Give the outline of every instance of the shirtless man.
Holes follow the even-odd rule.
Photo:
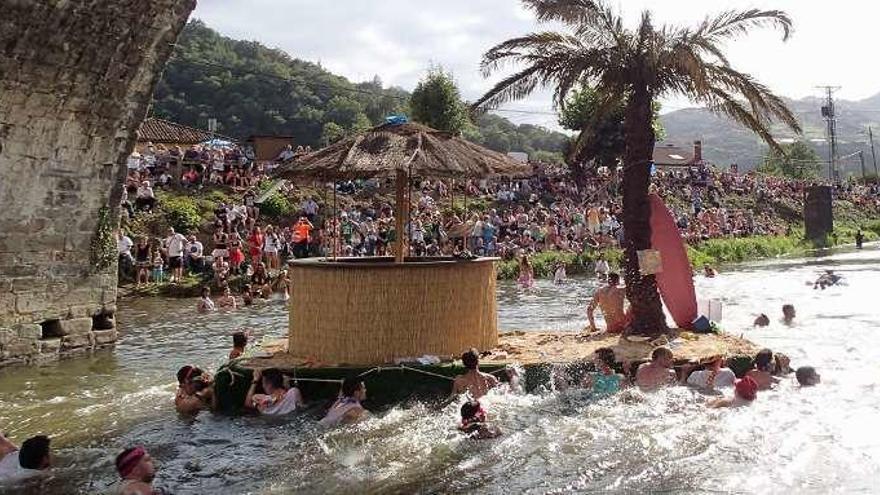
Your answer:
[[[467,370],[464,374],[458,376],[454,379],[452,392],[453,396],[468,392],[470,393],[473,399],[478,399],[487,394],[490,389],[498,385],[498,381],[494,376],[479,371],[479,355],[476,349],[471,349],[462,354],[461,358],[464,366]]]
[[[643,392],[655,391],[665,386],[675,384],[677,379],[675,371],[672,369],[673,365],[673,353],[668,347],[657,347],[652,351],[651,358],[651,362],[640,365],[636,373],[636,383]]]
[[[125,450],[116,457],[115,464],[118,472],[122,480],[116,492],[122,495],[151,495],[157,493],[152,486],[156,473],[152,458],[143,447],[139,446]]]
[[[606,332],[611,333],[622,333],[628,322],[628,315],[624,312],[625,289],[619,286],[619,282],[620,276],[616,273],[610,273],[608,276],[608,285],[597,290],[587,309],[587,314],[589,321],[591,332],[597,332],[594,316],[594,312],[597,306],[601,309],[607,324]]]

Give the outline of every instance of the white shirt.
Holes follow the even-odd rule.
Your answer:
[[[4,481],[17,480],[33,476],[39,474],[40,470],[27,469],[22,467],[21,468],[18,449],[5,455],[0,461],[0,482]]]
[[[143,185],[138,188],[137,193],[137,198],[154,198],[154,193],[152,188],[148,186],[143,186]]]
[[[187,247],[188,252],[191,257],[200,258],[203,254],[203,246],[200,241],[196,240],[196,241],[189,243]]]
[[[127,236],[124,235],[117,240],[117,246],[118,254],[123,255],[130,255],[130,250],[133,245],[133,241]]]
[[[610,270],[609,266],[606,260],[597,260],[595,264],[595,272],[599,274],[607,274]]]
[[[165,245],[168,251],[168,257],[177,257],[181,256],[185,245],[187,241],[183,235],[179,233],[175,233],[165,239]]]
[[[736,379],[735,375],[729,368],[721,368],[717,374],[714,383],[714,388],[731,387],[733,386]],[[711,372],[710,370],[704,370],[700,371],[695,371],[688,377],[687,382],[688,385],[700,388],[707,388],[707,381]]]
[[[310,199],[303,203],[302,208],[307,215],[313,215],[317,214],[318,210],[318,206],[316,202]]]
[[[292,386],[285,394],[282,399],[276,402],[271,402],[272,398],[270,395],[260,394],[254,394],[253,399],[256,408],[264,415],[274,415],[276,416],[285,415],[295,411],[302,402],[302,398],[301,393],[298,388]]]

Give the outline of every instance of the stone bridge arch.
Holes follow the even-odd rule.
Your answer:
[[[115,264],[95,264],[108,240],[97,233],[115,228],[127,157],[134,145],[137,128],[144,117],[154,88],[177,38],[195,4],[195,0],[0,0],[0,213],[0,364],[57,359],[59,355],[113,343],[117,332],[102,317],[115,312],[116,285]]]

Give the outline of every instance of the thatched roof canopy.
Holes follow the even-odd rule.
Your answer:
[[[490,150],[461,138],[417,123],[384,124],[354,136],[349,137],[311,154],[297,158],[279,168],[277,176],[290,179],[306,177],[332,180],[391,176],[400,171],[423,177],[466,177],[477,178],[504,175],[522,175],[530,171],[530,167],[503,154]]]

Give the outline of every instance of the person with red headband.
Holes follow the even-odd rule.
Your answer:
[[[193,415],[204,409],[209,409],[213,403],[213,382],[212,378],[209,374],[194,366],[187,365],[180,368],[177,373],[177,377],[179,386],[175,398],[175,407],[178,412],[182,414]]]
[[[163,492],[153,488],[152,483],[155,477],[156,472],[151,455],[141,446],[136,446],[125,450],[116,457],[115,466],[122,480],[118,489],[119,495],[157,495]]]
[[[499,428],[487,422],[487,415],[478,400],[471,400],[463,404],[460,409],[461,415],[461,424],[458,429],[473,439],[490,439],[500,436],[501,432]]]
[[[711,408],[738,407],[748,405],[756,399],[758,390],[758,383],[752,378],[748,376],[736,381],[734,387],[734,394],[733,398],[719,398],[708,401],[707,406]]]

